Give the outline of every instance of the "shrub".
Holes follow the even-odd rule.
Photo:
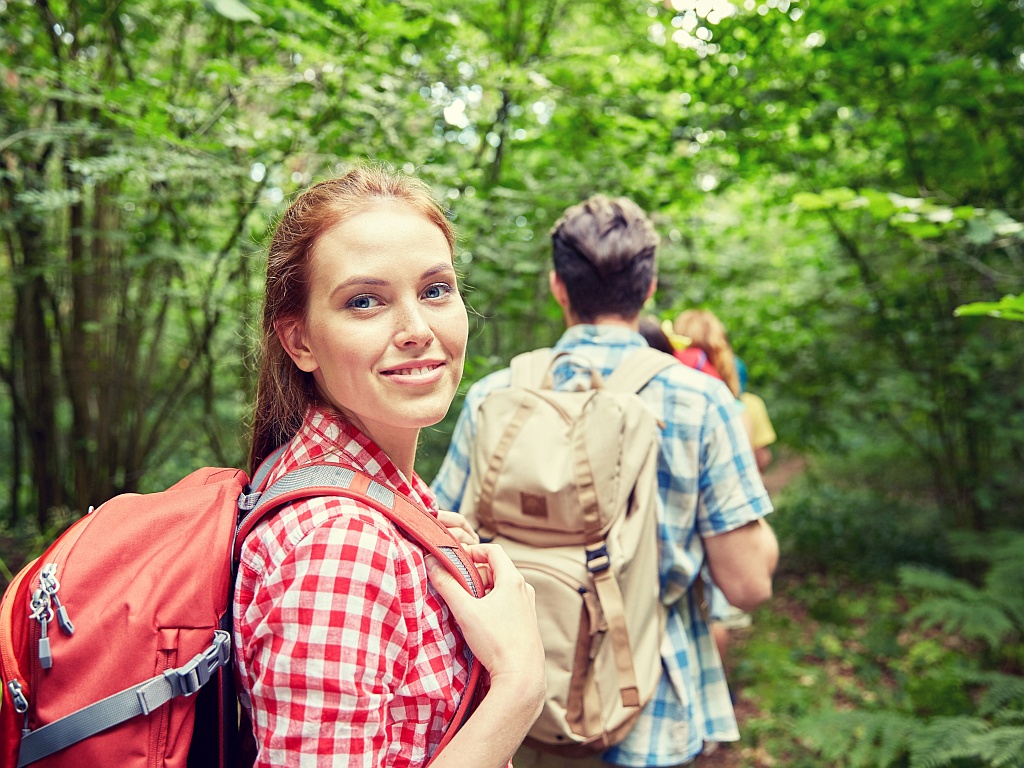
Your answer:
[[[771,520],[779,539],[782,552],[781,568],[791,572],[820,571],[848,575],[860,579],[894,578],[899,566],[910,563],[938,567],[948,566],[948,546],[944,532],[946,527],[939,511],[934,507],[888,498],[874,491],[844,488],[808,477],[798,481],[781,496]]]

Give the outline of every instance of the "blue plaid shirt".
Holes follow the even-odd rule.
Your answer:
[[[656,693],[625,740],[603,754],[604,759],[615,764],[640,767],[673,766],[688,762],[701,752],[704,742],[738,741],[739,734],[721,662],[691,584],[698,576],[705,557],[702,538],[727,532],[769,514],[772,507],[759,475],[735,399],[722,382],[680,364],[660,372],[639,394],[664,424],[657,475],[663,511],[659,523],[662,601],[671,606],[662,648],[663,672]],[[590,378],[572,358],[582,358],[608,376],[632,350],[647,345],[641,334],[619,326],[576,325],[568,329],[553,349],[571,355],[554,370],[555,389],[571,389]],[[444,461],[432,487],[440,507],[457,511],[466,488],[478,406],[489,393],[511,385],[507,367],[482,379],[470,388]]]

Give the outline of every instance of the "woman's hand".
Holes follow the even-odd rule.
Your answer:
[[[428,577],[448,605],[473,653],[489,672],[494,688],[497,678],[507,678],[503,684],[515,686],[528,702],[536,701],[538,708],[544,693],[544,653],[537,623],[534,588],[529,585],[501,547],[493,544],[476,544],[465,548],[478,567],[489,590],[482,598],[473,598],[434,557],[428,556],[426,560]]]
[[[478,535],[469,523],[465,516],[455,512],[444,510],[438,512],[437,518],[462,545],[471,545],[478,544],[480,540]]]
[[[499,768],[506,766],[541,711],[545,692],[544,654],[537,623],[534,591],[499,545],[475,544],[465,548],[480,571],[488,590],[483,597],[475,598],[432,556],[425,558],[428,577],[448,606],[472,651],[490,674],[490,685],[485,696],[467,722],[432,762],[434,768]]]

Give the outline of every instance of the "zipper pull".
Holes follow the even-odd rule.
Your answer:
[[[38,647],[38,655],[40,664],[43,669],[48,669],[52,667],[52,657],[49,639],[47,635],[48,624],[54,617],[49,593],[41,589],[36,589],[33,593],[31,604],[32,612],[29,617],[39,622],[41,631]]]
[[[52,656],[50,646],[50,641],[47,635],[48,620],[45,616],[40,618],[41,632],[38,647],[39,658],[40,664],[43,669],[50,669],[52,666]]]
[[[74,626],[69,617],[65,606],[60,603],[56,595],[53,595],[54,602],[57,607],[57,622],[61,629],[69,636],[73,635],[74,631]]]
[[[50,563],[45,566],[41,572],[40,577],[40,581],[42,588],[52,599],[57,611],[56,613],[58,624],[65,633],[70,636],[74,634],[74,626],[70,619],[67,609],[61,602],[57,595],[60,585],[59,581],[56,578],[56,563]]]
[[[12,700],[14,705],[15,711],[22,714],[27,713],[29,704],[27,699],[24,694],[23,689],[20,683],[17,679],[12,679],[8,684],[8,688],[12,696]]]
[[[26,736],[30,731],[28,721],[28,715],[29,703],[25,695],[22,687],[20,683],[17,679],[12,679],[7,686],[11,694],[14,707],[16,712],[23,715],[24,720],[22,728],[22,737]]]

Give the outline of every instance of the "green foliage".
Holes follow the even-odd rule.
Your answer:
[[[796,729],[796,735],[815,744],[822,757],[830,761],[830,765],[845,765],[851,768],[886,768],[904,765],[917,724],[913,719],[899,715],[864,712],[848,713],[825,712],[802,719]]]
[[[875,598],[871,622],[880,622],[886,613],[901,623],[899,650],[881,659],[885,677],[897,683],[892,695],[860,700],[857,710],[849,711],[838,699],[822,711],[810,711],[797,718],[795,734],[834,766],[905,766],[915,768],[1020,766],[1024,752],[1024,670],[1019,653],[1024,646],[1024,624],[1019,620],[1022,536],[1002,533],[956,537],[954,551],[977,578],[975,584],[919,567],[901,568],[898,604]],[[856,639],[871,634],[843,629],[811,630],[818,637],[835,631],[846,637],[847,645],[826,650],[825,666],[840,658],[847,660],[860,644]],[[872,589],[880,599],[887,590],[876,586]],[[1010,563],[1016,564],[1011,577],[1005,569]],[[909,610],[899,608],[900,601],[910,606]]]
[[[1000,603],[1007,599],[1008,595],[1000,593],[993,597],[963,581],[940,573],[913,567],[903,567],[900,572],[900,582],[905,588],[929,594],[926,598],[914,606],[908,614],[909,620],[919,620],[924,628],[938,627],[945,632],[983,641],[990,646],[995,646],[1005,637],[1014,631],[1014,624]]]
[[[1014,532],[1002,532],[985,537],[963,536],[954,539],[956,553],[959,559],[983,568],[984,578],[979,586],[940,573],[912,567],[903,568],[900,573],[901,584],[908,590],[925,595],[907,615],[908,620],[919,621],[924,628],[936,627],[949,634],[982,641],[992,650],[998,649],[1003,643],[1024,638],[1024,571],[1019,567],[1024,558],[1024,535]]]
[[[909,768],[943,768],[947,766],[974,765],[996,768],[1012,768],[1024,765],[1024,728],[994,726],[982,720],[962,717],[954,718],[938,718],[919,730],[911,742],[912,754]]]
[[[1015,4],[867,0],[746,4],[462,0],[440,8],[417,3],[130,1],[111,14],[103,3],[3,4],[0,146],[8,159],[3,169],[6,297],[0,368],[22,432],[9,435],[19,472],[5,479],[16,515],[47,481],[70,499],[97,479],[96,493],[134,485],[147,471],[205,461],[238,462],[252,374],[246,357],[259,301],[259,246],[280,207],[298,188],[359,158],[384,159],[425,177],[448,203],[461,233],[457,256],[474,316],[470,355],[495,362],[557,338],[562,322],[546,291],[547,231],[565,207],[596,191],[630,195],[652,212],[662,237],[660,287],[651,309],[665,317],[692,305],[709,306],[724,318],[786,445],[835,452],[859,441],[899,442],[925,470],[958,527],[1019,525],[1024,397],[1019,375],[1020,324],[992,324],[956,308],[980,299],[1020,294],[1021,128],[1016,109],[1023,92],[1014,46],[1024,25]],[[60,380],[51,404],[19,404],[40,387],[19,369]],[[199,438],[165,416],[201,397]],[[77,365],[150,372],[145,376],[72,376],[64,361]],[[131,406],[92,420],[101,391],[122,393]],[[32,431],[84,434],[44,448],[24,445]],[[428,477],[452,419],[425,437]],[[103,436],[111,424],[130,446],[121,451]],[[28,305],[40,307],[32,335],[24,326]],[[494,366],[467,367],[468,383]]]
[[[1015,296],[1009,294],[996,302],[975,302],[957,307],[955,314],[962,317],[983,315],[1011,320],[1024,321],[1024,294]]]
[[[947,561],[947,553],[942,516],[933,506],[910,503],[869,490],[838,487],[810,476],[786,491],[771,519],[783,552],[782,567],[795,572],[818,571],[851,575],[863,580],[894,578],[897,570],[904,562],[940,565]]]

